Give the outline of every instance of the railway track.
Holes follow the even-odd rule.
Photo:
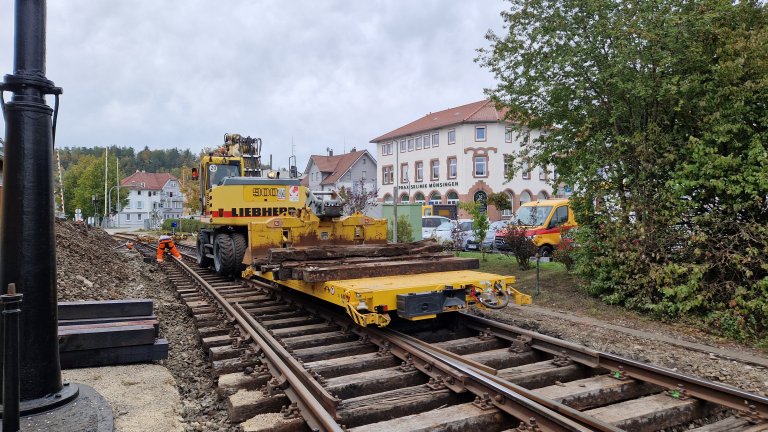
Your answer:
[[[621,431],[691,430],[700,432],[768,430],[768,399],[735,388],[670,371],[468,314],[449,314],[431,322],[396,323],[386,328],[360,328],[341,312],[319,304],[308,297],[263,282],[225,279],[196,265],[192,248],[181,247],[183,260],[168,258],[162,266],[169,276],[181,300],[192,310],[203,347],[208,353],[221,397],[226,397],[230,420],[243,431],[288,430],[371,431],[375,430],[432,431],[480,430],[489,431]],[[155,251],[147,246],[144,252],[151,256]],[[265,426],[266,416],[274,421]]]

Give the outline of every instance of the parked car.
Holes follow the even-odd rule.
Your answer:
[[[467,242],[466,247],[467,250],[478,250],[481,245],[485,250],[490,250],[494,249],[494,243],[496,236],[499,231],[503,231],[512,221],[508,220],[503,220],[497,221],[491,223],[484,239],[480,245],[474,238],[474,236]]]
[[[422,238],[424,239],[432,237],[435,230],[437,228],[442,224],[446,222],[450,222],[450,219],[446,217],[436,216],[429,216],[427,217],[422,217]]]
[[[575,220],[567,199],[551,199],[526,203],[521,206],[517,213],[516,223],[525,228],[525,234],[539,249],[542,256],[551,256],[554,250],[561,243],[561,233],[575,228],[579,225]],[[503,230],[497,233],[494,246],[499,250],[510,249],[504,239],[504,234]]]
[[[449,243],[454,243],[453,248],[461,250],[465,250],[467,246],[467,241],[473,238],[472,228],[473,220],[469,219],[461,219],[457,221],[451,220],[447,222],[444,222],[435,229],[432,236],[442,244]]]

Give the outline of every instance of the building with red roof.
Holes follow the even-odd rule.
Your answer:
[[[506,120],[507,111],[498,109],[491,100],[487,99],[428,114],[375,138],[371,142],[376,144],[379,161],[378,191],[380,201],[392,203],[395,198],[400,203],[456,204],[460,202],[486,200],[491,193],[504,192],[509,196],[515,210],[523,203],[538,199],[546,199],[555,196],[550,181],[555,174],[550,167],[532,167],[529,163],[507,182],[505,174],[508,170],[509,156],[517,151],[526,143],[538,138],[544,131],[529,129]],[[511,216],[511,211],[500,212],[491,207],[488,211],[489,219],[496,220]]]
[[[118,226],[122,227],[151,228],[159,227],[165,219],[182,217],[184,205],[184,196],[181,192],[178,179],[169,173],[147,173],[140,170],[121,180],[121,195],[128,194],[128,203],[118,213]]]

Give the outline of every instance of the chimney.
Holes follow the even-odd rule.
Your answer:
[[[352,147],[350,153],[352,153],[356,152],[356,147]]]

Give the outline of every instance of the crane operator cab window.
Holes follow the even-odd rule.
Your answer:
[[[208,188],[212,188],[221,184],[224,179],[230,177],[236,177],[240,175],[240,170],[238,165],[216,164],[210,164],[208,167],[209,174],[208,179]]]

